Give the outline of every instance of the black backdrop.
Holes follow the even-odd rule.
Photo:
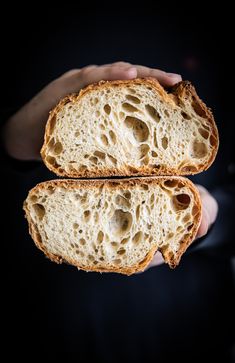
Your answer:
[[[38,182],[54,177],[41,165],[31,167],[18,163],[2,167],[4,182],[4,219],[2,241],[4,261],[3,286],[5,307],[2,311],[2,319],[8,322],[2,327],[6,340],[6,345],[9,357],[16,351],[19,357],[29,358],[31,349],[37,357],[47,356],[51,358],[66,357],[72,361],[82,361],[91,358],[104,362],[128,361],[135,362],[153,359],[159,362],[167,362],[173,359],[184,361],[194,361],[220,358],[228,362],[232,352],[233,296],[233,280],[230,256],[234,237],[229,229],[223,239],[230,247],[221,253],[198,251],[185,256],[180,266],[172,272],[164,265],[137,276],[125,277],[112,274],[106,275],[81,273],[69,266],[52,264],[35,248],[28,234],[21,206],[29,188]],[[9,26],[1,26],[2,40],[2,122],[52,79],[71,68],[79,68],[88,64],[99,64],[122,60],[154,67],[181,74],[195,85],[201,98],[213,109],[220,133],[221,145],[216,161],[209,171],[192,179],[216,192],[231,185],[234,179],[233,108],[234,66],[232,56],[233,39],[232,32],[233,21],[230,9],[212,9],[208,13],[192,3],[188,12],[182,12],[176,5],[163,8],[160,4],[140,6],[136,4],[132,11],[124,4],[113,4],[109,6],[80,8],[67,4],[55,12],[44,11],[38,4],[28,13],[21,9],[4,13]],[[234,219],[230,203],[224,213],[219,216],[219,227]]]

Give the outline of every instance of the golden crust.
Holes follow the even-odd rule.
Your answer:
[[[42,158],[46,166],[57,175],[75,178],[93,178],[100,177],[123,176],[139,176],[162,175],[190,175],[198,173],[208,169],[215,159],[218,150],[219,142],[218,131],[211,111],[200,99],[197,94],[195,89],[190,82],[184,81],[179,83],[167,92],[163,88],[155,78],[138,78],[131,80],[99,81],[101,82],[89,85],[77,94],[72,94],[67,96],[59,102],[59,103],[50,113],[45,130],[44,141],[41,151]],[[120,86],[125,86],[126,84],[130,85],[139,84],[146,84],[154,88],[159,96],[159,93],[166,103],[172,103],[174,98],[179,105],[184,99],[191,99],[194,103],[195,109],[199,115],[203,115],[207,120],[211,127],[211,138],[213,146],[213,151],[211,156],[207,163],[201,164],[197,167],[193,166],[185,166],[181,169],[177,168],[168,167],[164,165],[160,166],[144,166],[137,168],[130,165],[125,168],[119,169],[104,168],[100,169],[98,167],[92,171],[88,170],[80,171],[72,170],[68,173],[64,169],[52,164],[46,160],[46,147],[52,134],[56,121],[56,117],[65,104],[77,102],[86,94],[98,89]]]
[[[51,188],[61,187],[67,189],[106,187],[104,188],[120,188],[120,186],[124,189],[129,189],[141,184],[150,184],[155,185],[162,184],[163,181],[168,180],[179,180],[182,184],[190,189],[194,196],[195,204],[198,211],[194,218],[194,224],[190,232],[187,231],[181,242],[179,251],[174,255],[170,249],[164,248],[158,250],[161,252],[166,263],[172,268],[176,267],[180,261],[181,257],[189,245],[192,243],[196,236],[201,220],[201,212],[202,210],[199,192],[190,180],[182,177],[173,176],[171,177],[159,176],[157,177],[133,178],[118,179],[80,180],[54,180],[41,183],[35,186],[29,193],[28,197],[29,197],[38,191],[47,189],[53,187]],[[41,237],[36,225],[33,221],[30,215],[30,212],[27,206],[27,201],[25,201],[23,206],[29,226],[29,231],[37,247],[44,252],[45,255],[51,260],[57,263],[66,262],[82,270],[88,271],[105,272],[115,272],[130,275],[134,273],[142,271],[147,267],[157,250],[157,247],[152,248],[145,257],[144,259],[137,264],[129,268],[115,267],[117,266],[104,268],[89,266],[81,266],[75,261],[69,258],[64,259],[60,256],[48,252],[42,242]]]

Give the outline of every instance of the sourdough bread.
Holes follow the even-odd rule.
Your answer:
[[[86,177],[149,175],[178,175],[195,174],[207,169],[214,160],[218,147],[218,134],[212,113],[198,97],[194,88],[189,82],[181,82],[167,92],[155,79],[139,79],[101,82],[87,87],[78,94],[73,94],[66,97],[51,111],[46,127],[44,144],[41,151],[41,155],[47,167],[58,175],[77,178]]]
[[[59,180],[49,181],[39,184],[30,191],[24,204],[24,208],[29,225],[29,230],[36,245],[41,250],[53,261],[60,263],[65,261],[85,271],[114,272],[129,274],[144,270],[157,250],[161,252],[166,263],[173,268],[178,264],[182,255],[195,237],[201,220],[201,204],[198,192],[192,182],[182,177],[145,177],[132,179],[74,180]]]

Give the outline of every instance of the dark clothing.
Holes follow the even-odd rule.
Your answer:
[[[232,126],[232,97],[229,92],[230,85],[225,78],[222,57],[227,43],[217,45],[217,32],[208,21],[194,17],[189,28],[186,17],[182,26],[175,15],[162,16],[154,11],[138,17],[111,17],[102,12],[96,16],[79,15],[79,22],[76,13],[56,18],[56,26],[46,17],[19,30],[10,41],[8,68],[3,108],[6,116],[29,99],[43,86],[66,70],[92,63],[105,63],[121,59],[179,73],[194,83],[200,96],[212,107],[220,130],[221,146],[216,160],[211,169],[191,179],[208,188],[218,200],[220,209],[217,222],[208,237],[183,257],[180,265],[174,271],[164,265],[130,277],[112,274],[85,273],[65,264],[57,265],[47,260],[41,252],[37,250],[28,234],[27,225],[23,215],[22,204],[29,189],[37,183],[54,177],[41,163],[24,163],[9,161],[5,157],[3,198],[6,204],[3,208],[5,219],[3,226],[4,235],[2,241],[3,248],[2,257],[7,266],[4,273],[4,298],[6,306],[2,313],[7,315],[7,324],[4,330],[7,342],[14,348],[14,352],[7,350],[8,357],[17,351],[18,357],[30,358],[28,346],[34,351],[37,358],[65,358],[69,361],[87,361],[91,358],[98,362],[147,362],[151,359],[156,362],[185,361],[230,361],[233,342],[234,306],[234,286],[231,260],[234,253],[235,190],[234,185],[235,166]],[[33,38],[33,43],[25,36],[30,33]],[[226,89],[226,98],[222,91]]]

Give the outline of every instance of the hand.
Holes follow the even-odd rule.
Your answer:
[[[15,114],[9,119],[4,128],[3,133],[3,137],[6,150],[10,156],[20,160],[40,160],[40,150],[43,143],[44,129],[50,111],[58,102],[63,97],[70,93],[77,92],[82,88],[92,83],[102,80],[131,79],[138,77],[155,77],[164,87],[171,86],[182,80],[180,75],[168,73],[157,69],[153,69],[139,65],[134,65],[124,62],[118,62],[116,63],[103,65],[101,66],[91,65],[81,69],[76,69],[68,71],[60,77],[49,84]]]
[[[218,210],[218,204],[215,198],[209,193],[207,189],[200,185],[197,185],[201,198],[202,204],[202,218],[200,226],[197,233],[196,239],[202,237],[206,235],[210,227],[215,221],[217,216]],[[160,252],[157,252],[154,257],[150,264],[148,265],[147,269],[161,264],[165,262]]]

